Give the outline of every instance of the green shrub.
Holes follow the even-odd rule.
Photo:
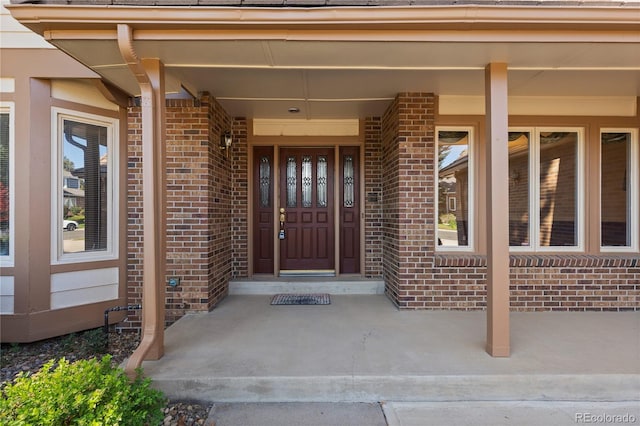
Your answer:
[[[69,209],[72,215],[76,216],[79,215],[84,216],[84,208],[78,206],[74,206]]]
[[[85,425],[90,426],[107,425],[111,426],[126,425],[159,425],[162,421],[166,400],[161,392],[150,387],[151,379],[143,378],[139,370],[135,381],[130,381],[122,369],[111,365],[111,357],[107,355],[100,359],[81,360],[71,363],[62,357],[56,364],[54,360],[50,360],[34,375],[21,374],[3,389],[0,401],[0,417],[5,425]]]
[[[447,225],[449,228],[453,229],[457,229],[457,225],[456,216],[451,213],[448,213],[440,215],[440,223]]]

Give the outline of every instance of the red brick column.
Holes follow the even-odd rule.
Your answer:
[[[376,117],[365,119],[365,139],[364,156],[365,165],[364,169],[365,189],[365,267],[364,275],[368,278],[378,278],[383,276],[383,243],[382,220],[382,184],[383,180],[382,171],[381,119]]]
[[[233,249],[232,264],[232,276],[235,278],[248,276],[249,265],[248,258],[249,254],[248,239],[249,230],[248,209],[248,190],[249,186],[248,177],[249,164],[248,163],[248,121],[244,118],[235,118],[233,122],[233,137],[234,141],[232,147],[233,164],[232,165],[232,201],[231,213],[232,223],[232,245]]]
[[[384,261],[386,288],[387,293],[400,308],[426,308],[434,297],[427,283],[433,264],[433,255],[435,247],[435,194],[434,171],[435,141],[434,136],[435,96],[431,94],[417,93],[399,94],[383,117],[382,130],[383,149],[384,241]]]
[[[128,131],[127,154],[127,232],[127,249],[128,253],[127,264],[127,300],[129,304],[141,303],[142,296],[142,216],[142,124],[141,109],[132,102],[131,106],[128,111],[127,127]],[[121,328],[141,328],[141,317],[138,313],[130,312],[125,323],[121,324]]]
[[[222,132],[231,129],[231,119],[215,100],[206,95],[197,100],[168,100],[166,112],[167,155],[167,276],[180,277],[180,286],[166,288],[166,325],[173,323],[187,312],[209,310],[227,294],[229,279],[231,275],[231,207],[232,203],[231,184],[232,158],[227,158],[226,153],[219,148],[219,139]],[[142,233],[141,210],[142,201],[140,127],[140,108],[135,106],[129,112],[128,183],[128,303],[139,303],[142,283]],[[126,327],[140,328],[140,317],[130,314],[130,320]]]

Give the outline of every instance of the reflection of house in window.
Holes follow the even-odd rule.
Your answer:
[[[448,212],[455,212],[456,210],[456,201],[455,194],[451,195],[447,195],[448,205]]]
[[[467,152],[465,149],[455,161],[440,170],[439,177],[439,189],[443,191],[440,197],[441,201],[439,208],[440,215],[445,212],[455,215],[457,228],[458,241],[458,245],[465,246],[468,244],[468,177],[468,157]]]
[[[66,195],[82,191],[84,198],[84,222],[85,226],[84,241],[84,251],[105,250],[107,247],[108,191],[108,129],[103,126],[69,120],[64,120],[64,142],[63,153],[65,157],[77,159],[74,163],[76,167],[69,171],[67,182],[74,186],[76,185],[75,179],[80,188],[74,189],[69,187],[64,188],[65,198],[64,203],[68,202]]]
[[[517,247],[519,246],[523,247],[530,246],[531,242],[530,237],[530,220],[531,216],[530,211],[530,177],[529,162],[531,133],[526,131],[513,131],[509,133],[508,151],[509,159],[509,245]]]
[[[438,218],[440,222],[438,240],[444,246],[469,246],[470,225],[469,176],[469,131],[445,130],[438,132],[438,152],[439,156],[438,173]],[[453,236],[451,231],[455,232]]]
[[[84,184],[80,178],[74,176],[72,171],[64,170],[63,173],[63,200],[64,206],[70,208],[75,207],[84,208]]]
[[[539,184],[539,246],[575,246],[578,242],[577,214],[579,204],[577,186],[578,135],[574,132],[541,132],[539,146],[539,165],[540,169]]]
[[[632,246],[631,219],[632,191],[628,191],[630,176],[632,154],[631,133],[623,132],[609,132],[601,134],[601,246],[628,247]]]

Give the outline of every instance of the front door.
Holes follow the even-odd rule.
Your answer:
[[[335,268],[334,201],[334,184],[333,180],[334,148],[283,148],[280,152],[279,212],[283,215],[278,236],[280,248],[280,273],[314,273],[333,272]]]
[[[327,275],[336,273],[335,256],[336,245],[339,252],[339,274],[360,274],[360,185],[359,148],[353,146],[318,148],[282,148],[277,163],[274,157],[274,146],[256,146],[254,150],[253,175],[253,273],[258,274],[272,274],[278,270],[283,274]],[[279,253],[279,263],[277,267],[274,253]],[[336,149],[338,153],[338,164],[334,165]],[[283,209],[281,222],[279,209]],[[335,195],[334,186],[339,191]],[[338,223],[334,222],[337,215]]]

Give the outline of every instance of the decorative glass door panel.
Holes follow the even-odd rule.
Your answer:
[[[254,243],[253,256],[253,272],[257,274],[274,274],[274,209],[273,194],[274,170],[273,147],[256,147],[254,150],[254,178],[255,186],[253,200],[254,215],[253,224],[254,233],[253,238]]]
[[[340,177],[340,189],[341,191],[339,211],[340,215],[340,273],[345,274],[360,273],[360,239],[359,180],[359,151],[357,147],[344,147],[340,149],[340,163],[339,167]]]
[[[282,271],[292,270],[301,271],[335,270],[333,194],[333,148],[283,148],[280,153],[280,209],[282,222],[279,234],[280,246],[280,267]]]

